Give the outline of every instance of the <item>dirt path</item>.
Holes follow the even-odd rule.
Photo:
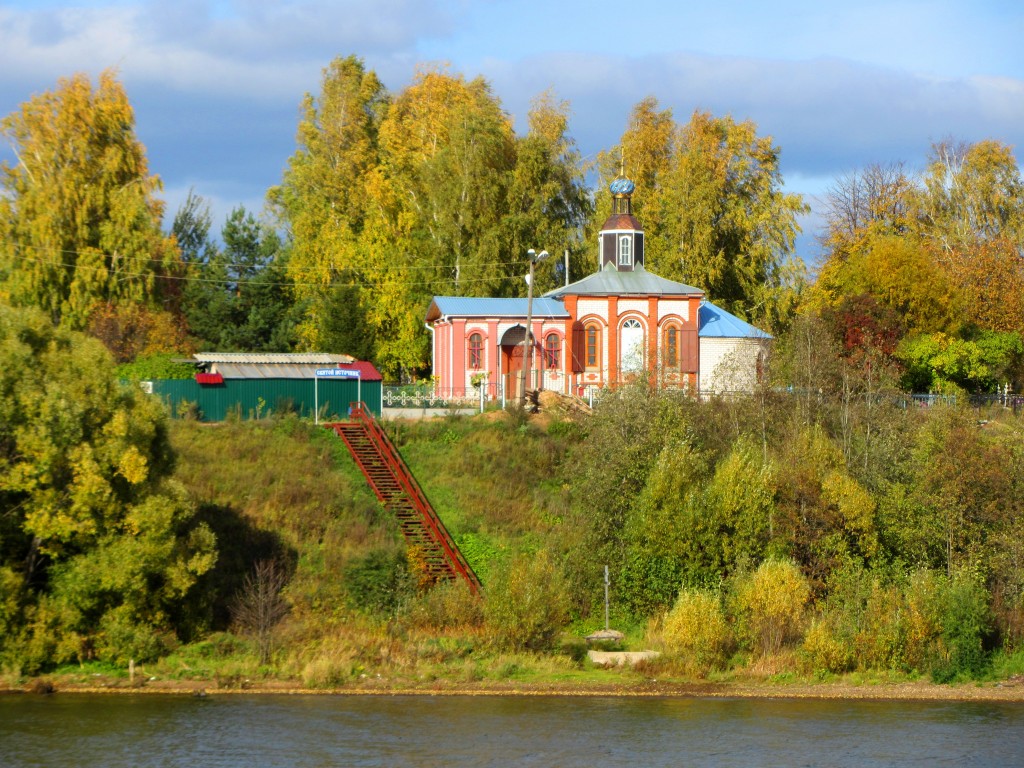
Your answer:
[[[813,684],[752,682],[731,683],[646,681],[641,683],[575,684],[522,683],[516,682],[474,684],[437,682],[428,687],[403,688],[369,684],[331,689],[307,689],[288,681],[259,681],[228,688],[219,688],[211,681],[148,681],[134,685],[123,679],[98,680],[88,685],[57,680],[42,682],[37,680],[23,688],[9,689],[5,692],[68,693],[112,693],[206,695],[233,694],[350,695],[577,696],[763,698],[983,701],[1024,702],[1024,675],[999,683],[940,685],[924,682],[857,684],[838,682]]]

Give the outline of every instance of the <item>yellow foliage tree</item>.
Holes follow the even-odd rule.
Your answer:
[[[667,649],[683,657],[691,668],[699,674],[705,674],[710,670],[721,666],[726,659],[732,640],[732,634],[718,593],[709,590],[683,588],[675,604],[665,617],[663,628],[663,637]]]
[[[645,242],[646,266],[664,276],[689,283],[705,290],[711,299],[740,316],[775,327],[785,323],[795,305],[796,293],[803,283],[803,265],[793,257],[799,216],[809,211],[800,196],[783,192],[778,149],[770,137],[758,136],[755,123],[695,111],[686,125],[676,125],[669,110],[659,111],[656,100],[648,98],[635,107],[619,147],[602,155],[600,162],[604,177],[616,175],[621,169],[637,182],[636,211],[651,233]],[[598,214],[609,210],[604,196],[598,200]]]
[[[149,175],[144,149],[134,134],[134,115],[124,90],[113,71],[103,71],[95,88],[83,73],[60,81],[56,90],[36,95],[0,123],[0,129],[15,151],[16,164],[0,164],[0,270],[3,294],[15,305],[41,307],[52,319],[76,329],[84,328],[96,304],[150,303],[158,296],[160,276],[179,272],[180,258],[175,243],[160,232],[163,204],[154,197],[161,185],[158,177]]]
[[[798,639],[802,631],[805,608],[811,597],[810,585],[797,565],[791,561],[770,559],[762,563],[755,572],[741,579],[736,590],[735,601],[752,646],[765,656],[777,654],[786,643]]]

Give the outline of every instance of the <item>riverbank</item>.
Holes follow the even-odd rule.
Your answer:
[[[628,683],[502,682],[473,683],[459,682],[438,682],[416,687],[396,687],[374,682],[334,688],[306,688],[291,681],[243,680],[223,684],[216,681],[98,679],[89,683],[59,678],[38,678],[24,685],[0,688],[0,694],[161,694],[201,696],[232,695],[449,696],[679,697],[706,698],[823,699],[954,701],[993,701],[1024,702],[1024,676],[1016,676],[1005,681],[948,685],[923,681],[855,683],[844,681],[816,682],[778,682],[760,681],[728,682],[648,680]]]

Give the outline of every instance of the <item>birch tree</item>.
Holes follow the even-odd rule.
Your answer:
[[[144,148],[135,135],[133,112],[124,89],[112,70],[101,73],[95,88],[83,73],[60,81],[56,89],[34,96],[0,123],[0,130],[14,152],[16,162],[0,164],[0,289],[13,304],[41,307],[53,321],[78,329],[85,327],[97,304],[153,303],[159,296],[160,276],[178,271],[179,257],[174,242],[159,231],[164,205],[155,196],[162,186],[158,178],[149,174]]]

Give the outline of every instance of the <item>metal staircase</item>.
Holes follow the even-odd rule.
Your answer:
[[[350,421],[323,424],[342,439],[379,500],[397,519],[410,550],[410,561],[426,583],[463,578],[476,595],[480,590],[479,580],[425,496],[392,442],[362,402],[350,404]]]

